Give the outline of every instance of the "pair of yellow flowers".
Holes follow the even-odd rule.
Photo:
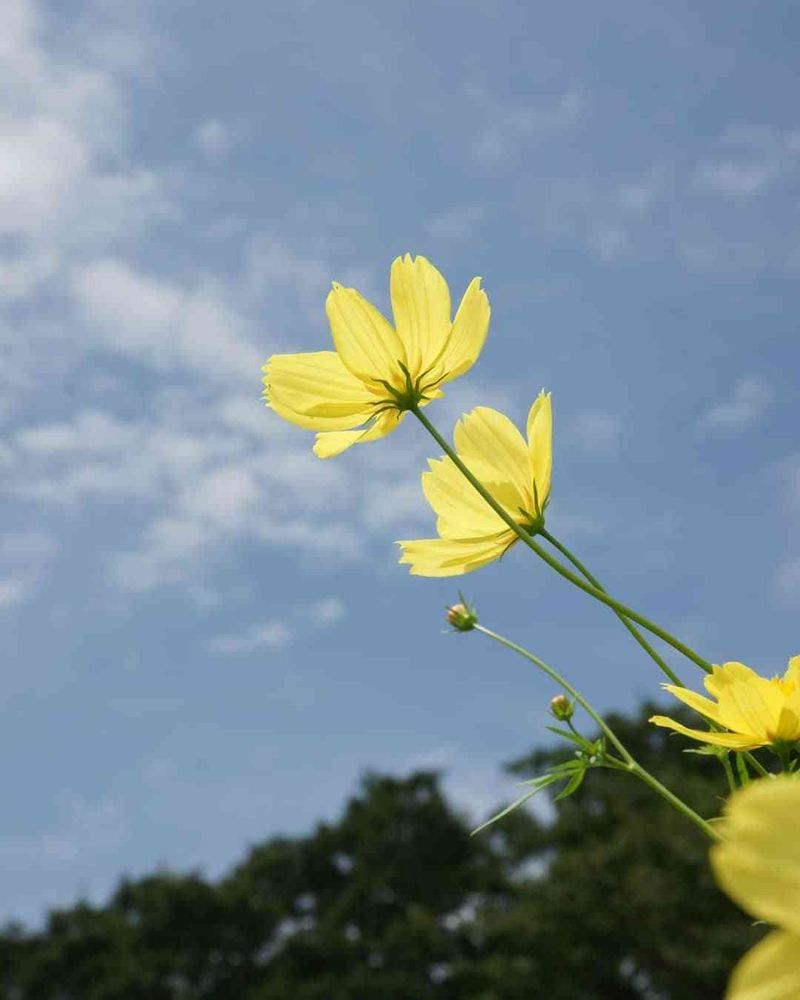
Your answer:
[[[353,445],[382,438],[396,429],[409,411],[442,396],[442,385],[470,370],[480,354],[488,332],[491,308],[478,276],[470,282],[453,319],[449,287],[441,274],[425,257],[398,257],[391,266],[390,292],[394,324],[356,290],[335,283],[325,302],[335,351],[273,355],[263,368],[266,404],[286,420],[317,433],[314,451],[320,458],[334,457]],[[492,408],[478,407],[460,419],[453,434],[457,454],[516,522],[530,529],[541,520],[550,492],[552,457],[552,416],[550,395],[542,392],[531,406],[527,423],[527,441],[509,418]],[[449,458],[431,460],[422,480],[424,494],[437,516],[438,539],[401,540],[402,562],[409,563],[414,574],[432,577],[462,575],[498,558],[519,538],[463,477]]]

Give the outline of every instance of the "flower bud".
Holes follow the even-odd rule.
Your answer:
[[[557,720],[565,722],[570,720],[574,714],[574,704],[565,694],[559,694],[552,698],[549,708],[551,713]]]
[[[477,623],[478,619],[474,609],[467,602],[462,601],[447,608],[446,614],[448,623],[456,630],[465,632],[473,629]]]

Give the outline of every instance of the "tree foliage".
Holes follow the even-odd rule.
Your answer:
[[[436,774],[419,772],[406,778],[368,775],[337,821],[320,825],[307,837],[273,838],[254,848],[226,877],[212,883],[196,874],[161,873],[121,883],[105,906],[78,905],[51,913],[44,929],[35,933],[8,926],[0,937],[0,995],[7,1000],[430,1000],[521,1000],[543,995],[553,1000],[689,1000],[722,998],[727,971],[759,934],[716,889],[710,877],[703,836],[642,785],[619,773],[594,770],[573,797],[551,803],[551,817],[520,809],[480,835],[471,838],[469,824],[445,798]],[[711,816],[718,810],[721,772],[716,760],[686,756],[679,741],[645,723],[652,705],[635,718],[610,720],[636,757],[701,812]],[[559,747],[536,750],[509,768],[529,778],[569,755]]]

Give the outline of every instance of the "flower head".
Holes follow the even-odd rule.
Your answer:
[[[357,290],[334,283],[325,303],[335,351],[273,355],[264,366],[264,397],[268,406],[285,419],[301,427],[318,432],[313,452],[320,457],[331,457],[358,443],[379,439],[394,430],[412,406],[422,406],[441,395],[441,385],[466,372],[478,358],[488,332],[490,306],[478,276],[471,281],[452,320],[450,292],[443,276],[425,257],[396,257],[391,267],[390,289],[394,326]]]
[[[446,615],[448,623],[457,631],[469,631],[473,630],[478,621],[475,608],[465,601],[462,596],[462,601],[446,608]]]
[[[717,881],[726,893],[748,913],[777,927],[747,954],[734,971],[729,984],[727,1000],[793,1000],[800,996],[800,781],[796,775],[762,779],[735,793],[730,799],[723,819],[717,828],[721,834],[721,842],[711,850],[711,862]]]
[[[560,694],[553,697],[550,702],[549,709],[552,716],[560,721],[568,721],[573,717],[575,709],[574,704],[565,694]]]
[[[800,655],[791,658],[784,676],[771,679],[764,678],[745,665],[737,662],[729,662],[715,668],[705,679],[705,687],[715,701],[680,687],[664,685],[665,689],[711,721],[728,731],[707,731],[690,729],[664,716],[654,716],[649,720],[654,724],[671,729],[705,743],[737,750],[748,750],[770,745],[792,743],[800,741]]]
[[[519,525],[532,533],[542,528],[550,491],[552,458],[552,415],[550,394],[542,391],[530,409],[527,424],[527,442],[509,418],[494,409],[480,406],[462,417],[454,429],[454,445],[458,456]],[[429,470],[422,474],[422,485],[426,498],[436,514],[438,538],[399,541],[403,553],[400,562],[411,564],[411,574],[433,577],[460,575],[500,558],[519,537],[484,500],[449,458],[429,460]]]

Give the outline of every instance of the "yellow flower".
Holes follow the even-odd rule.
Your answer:
[[[527,442],[509,418],[494,409],[480,406],[462,417],[454,429],[454,449],[461,460],[520,525],[533,533],[542,527],[544,511],[549,499],[552,461],[552,415],[550,394],[542,391],[530,409],[527,424]],[[499,558],[518,538],[461,473],[449,458],[429,460],[429,471],[422,474],[422,485],[426,498],[436,514],[438,538],[399,541],[403,553],[400,562],[411,564],[411,574],[432,577],[441,577],[465,574]]]
[[[748,750],[778,743],[791,743],[800,740],[800,655],[790,660],[783,678],[765,679],[740,662],[729,662],[713,668],[713,672],[705,677],[705,687],[716,701],[679,687],[664,685],[665,689],[711,721],[727,730],[723,732],[690,729],[666,717],[654,716],[649,720],[654,724],[671,729],[705,743],[737,750]]]
[[[394,326],[356,290],[334,283],[325,303],[335,351],[273,355],[264,366],[264,397],[268,406],[285,419],[301,427],[318,432],[313,452],[324,459],[340,453],[354,444],[379,439],[396,428],[412,405],[424,405],[441,395],[441,385],[465,373],[478,358],[486,338],[490,315],[489,302],[477,276],[471,281],[452,321],[450,292],[444,277],[425,257],[406,255],[392,261],[390,287]]]
[[[779,928],[771,932],[741,960],[730,980],[726,1000],[798,1000],[800,996],[800,779],[786,775],[773,779],[762,779],[735,793],[728,803],[725,815],[718,827],[723,840],[711,850],[711,864],[720,887],[746,912]]]

